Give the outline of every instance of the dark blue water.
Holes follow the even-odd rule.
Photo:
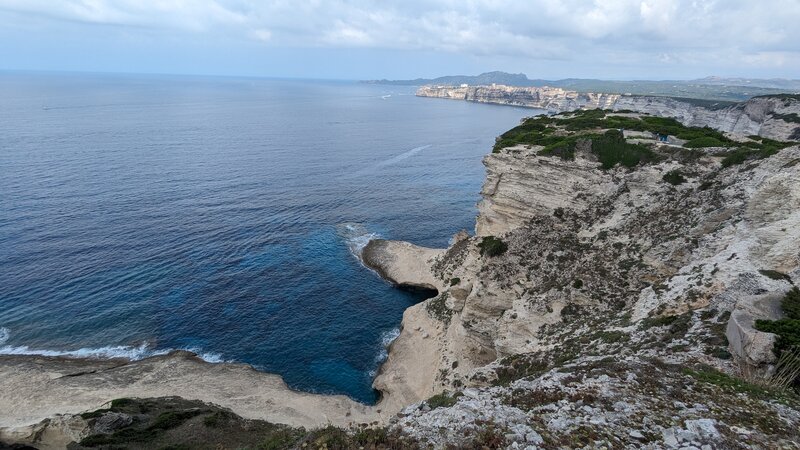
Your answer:
[[[361,265],[353,253],[371,236],[410,240],[422,245],[443,246],[458,229],[472,229],[483,171],[480,161],[499,133],[513,126],[531,110],[413,97],[413,89],[362,85],[356,83],[128,76],[15,74],[0,74],[0,352],[102,357],[123,356],[138,358],[180,348],[194,350],[210,361],[238,361],[282,375],[292,388],[323,393],[343,393],[366,403],[376,400],[370,383],[405,309],[421,299],[391,287]]]

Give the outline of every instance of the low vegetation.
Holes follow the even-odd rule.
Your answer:
[[[786,122],[799,123],[800,123],[800,117],[797,113],[793,113],[783,114],[773,113],[772,116],[774,118],[780,119]]]
[[[792,380],[796,388],[800,388],[800,367],[797,367],[797,355],[800,355],[800,289],[795,287],[787,293],[781,303],[781,307],[786,318],[775,320],[757,320],[754,327],[760,331],[777,334],[777,338],[774,348],[774,352],[779,359],[784,362],[784,369],[793,372]]]
[[[775,344],[775,352],[778,356],[784,351],[790,350],[794,348],[800,348],[800,289],[794,288],[783,298],[781,306],[786,318],[775,320],[757,320],[755,326],[757,330],[776,334],[778,337]]]
[[[506,243],[499,238],[494,236],[485,236],[478,245],[480,249],[480,254],[490,257],[493,257],[501,255],[507,251],[508,247]]]
[[[621,130],[647,132],[656,135],[674,136],[685,141],[684,147],[691,149],[714,148],[724,147],[730,149],[718,154],[723,157],[722,165],[726,167],[755,159],[761,159],[772,155],[781,149],[794,144],[787,142],[781,142],[750,135],[750,141],[743,143],[731,140],[722,133],[709,127],[686,127],[675,119],[651,116],[631,117],[605,110],[581,110],[557,116],[539,116],[526,119],[518,126],[502,134],[495,143],[494,153],[504,148],[520,145],[543,147],[538,154],[559,157],[567,160],[574,159],[576,151],[582,144],[602,162],[602,169],[610,169],[619,164],[628,168],[657,161],[663,158],[648,145],[627,143]],[[784,118],[791,121],[792,117]]]
[[[673,170],[668,172],[663,176],[663,180],[673,185],[679,185],[685,183],[687,180],[679,170]]]
[[[462,395],[460,392],[452,393],[444,392],[433,396],[426,400],[427,405],[432,409],[443,407],[448,407],[452,406],[456,403],[458,398]]]
[[[242,448],[265,450],[281,450],[298,448],[355,450],[360,449],[395,449],[402,450],[419,448],[418,443],[407,435],[381,427],[370,427],[364,424],[348,430],[332,426],[310,431],[258,420],[246,420],[225,409],[198,401],[169,397],[150,399],[124,399],[114,400],[109,407],[83,414],[91,427],[106,414],[128,417],[129,423],[112,430],[91,433],[78,443],[72,443],[67,447],[72,450],[95,449],[201,449]]]

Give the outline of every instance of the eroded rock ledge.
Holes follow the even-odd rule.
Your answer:
[[[407,242],[375,239],[369,242],[362,251],[362,259],[365,265],[379,273],[382,277],[399,286],[439,291],[444,288],[442,280],[434,276],[432,269],[434,260],[444,253],[445,249],[434,249],[418,246]]]

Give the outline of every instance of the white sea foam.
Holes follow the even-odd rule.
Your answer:
[[[381,349],[376,357],[375,362],[379,365],[383,363],[388,357],[388,349],[391,344],[399,337],[400,333],[400,328],[394,328],[387,331],[382,332],[380,339]],[[369,372],[370,378],[374,378],[377,373],[377,369]]]
[[[381,236],[376,233],[369,232],[363,224],[355,223],[346,223],[339,226],[339,233],[344,239],[352,255],[361,261],[361,255],[364,248],[369,242],[371,240],[380,238]]]
[[[381,343],[384,349],[388,349],[392,342],[398,338],[400,334],[400,328],[394,328],[384,332],[381,336]]]
[[[168,353],[170,349],[160,350],[156,350],[150,349],[147,343],[136,346],[111,346],[95,348],[82,348],[75,350],[63,350],[35,349],[28,346],[8,346],[0,347],[0,354],[9,355],[31,355],[61,357],[101,359],[122,358],[132,360],[137,360],[152,356],[162,355]]]
[[[0,355],[43,356],[94,359],[111,359],[120,358],[135,361],[150,357],[168,354],[175,350],[170,348],[164,349],[152,349],[148,343],[144,343],[138,346],[110,346],[95,348],[82,348],[75,350],[63,350],[37,349],[26,346],[13,346],[7,345],[0,348]],[[219,363],[226,362],[219,353],[205,352],[196,348],[181,348],[194,353],[200,358],[209,363]],[[11,333],[5,328],[0,328],[0,344],[5,343]]]

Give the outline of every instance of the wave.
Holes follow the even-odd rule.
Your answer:
[[[344,239],[352,255],[361,262],[362,260],[361,255],[364,248],[369,242],[371,240],[381,238],[379,234],[368,231],[364,225],[359,223],[346,223],[339,225],[339,233]]]
[[[391,344],[399,337],[400,333],[400,328],[393,328],[393,329],[385,331],[381,334],[380,339],[381,350],[378,354],[375,359],[375,363],[379,366],[388,359],[388,349]],[[370,378],[374,378],[377,373],[377,369],[370,371],[369,374]]]
[[[133,361],[155,356],[165,355],[175,350],[171,348],[163,349],[152,349],[149,343],[144,343],[138,346],[110,346],[94,348],[82,348],[74,350],[35,349],[25,345],[21,346],[15,346],[7,345],[0,347],[0,355],[43,356],[88,359],[127,359]],[[194,353],[200,358],[209,363],[231,362],[223,359],[222,355],[210,352],[204,352],[200,349],[190,347],[180,349]],[[0,345],[4,344],[11,337],[8,328],[0,328]]]

